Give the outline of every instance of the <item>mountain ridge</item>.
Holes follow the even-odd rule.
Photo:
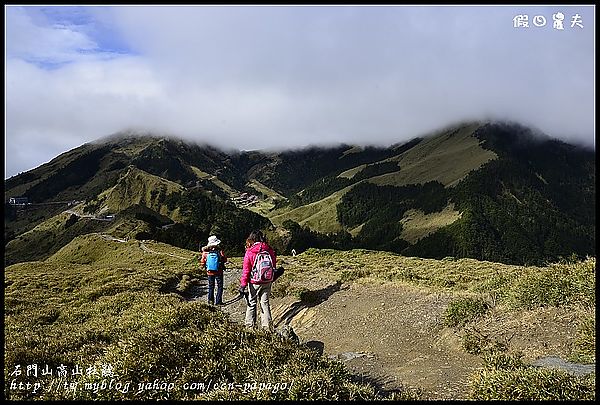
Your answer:
[[[434,258],[449,256],[467,257],[511,263],[553,260],[574,253],[581,256],[595,255],[595,156],[593,151],[537,134],[535,130],[510,122],[464,122],[387,148],[341,144],[327,148],[311,147],[278,152],[220,150],[207,144],[192,143],[173,136],[153,136],[130,132],[108,136],[61,154],[46,164],[5,181],[5,244],[60,212],[42,209],[42,205],[62,201],[85,201],[88,212],[97,215],[134,206],[146,206],[145,214],[129,212],[139,224],[130,226],[149,238],[174,237],[163,233],[164,218],[169,217],[185,236],[178,238],[188,249],[213,233],[235,228],[233,218],[246,224],[257,223],[258,218],[246,220],[244,216],[259,215],[273,237],[278,248],[284,250],[314,247],[347,249],[360,247]],[[121,194],[122,202],[103,206],[99,202],[122,181],[125,172],[147,173],[146,179],[129,182],[129,193]],[[201,211],[212,205],[220,207],[205,212],[222,212],[219,227],[198,219],[193,226],[189,216],[198,208],[197,198],[203,199]],[[14,207],[7,203],[10,197],[27,196],[32,207]],[[240,208],[233,201],[244,193],[258,196],[253,203]],[[181,215],[183,202],[188,205],[188,217]],[[455,208],[452,215],[443,214],[449,205]],[[11,255],[18,261],[18,251]],[[146,180],[150,185],[139,188]]]

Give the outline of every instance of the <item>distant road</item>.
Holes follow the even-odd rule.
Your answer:
[[[169,253],[163,252],[158,252],[151,249],[146,246],[143,240],[138,242],[141,250],[148,253],[163,255],[166,255],[184,260],[189,260],[192,258],[186,257],[184,257]],[[113,241],[122,243],[126,243],[127,241],[128,240],[116,238],[111,235],[105,234],[99,234],[102,238],[109,241]]]
[[[62,212],[74,215],[75,215],[80,218],[85,218],[100,221],[113,221],[115,217],[111,218],[101,218],[94,215],[92,215],[80,214],[70,209],[69,209]]]
[[[162,255],[166,255],[184,260],[190,260],[190,258],[188,258],[176,255],[170,253],[160,252],[155,251],[147,247],[144,243],[144,241],[140,241],[140,248],[144,251],[150,253],[158,254]]]
[[[30,203],[32,202],[17,204],[11,204],[14,205],[37,206],[42,205],[50,205],[57,204],[62,205],[67,204],[70,206],[79,204],[85,202],[83,201],[72,200],[70,201],[55,201],[51,202],[35,203]]]
[[[106,234],[100,234],[100,235],[103,239],[111,241],[115,241],[123,243],[127,242],[127,240],[116,238],[110,235]]]

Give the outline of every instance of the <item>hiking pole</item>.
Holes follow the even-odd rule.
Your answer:
[[[224,302],[220,305],[225,306],[226,306],[236,302],[240,300],[244,294],[240,293],[239,295],[229,301]]]
[[[247,305],[249,306],[250,304],[249,305],[248,293],[244,292],[245,293],[240,292],[236,297],[228,301],[222,303],[221,306],[225,306],[229,305],[238,301],[243,297],[245,297]]]

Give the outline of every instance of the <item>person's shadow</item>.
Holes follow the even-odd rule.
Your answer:
[[[182,279],[176,276],[172,277],[158,290],[162,293],[175,293],[190,301],[198,300],[207,296],[208,294],[208,280],[206,275],[202,275],[189,279],[189,284],[185,290],[180,290],[179,286]]]
[[[319,305],[327,300],[336,292],[341,290],[342,281],[337,281],[336,283],[319,290],[313,291],[305,291],[300,294],[300,301],[293,304],[291,306],[281,317],[275,326],[277,327],[282,324],[288,325],[292,320],[301,310]]]
[[[303,344],[307,347],[313,350],[319,354],[320,355],[322,355],[324,351],[324,344],[322,341],[312,340],[305,343]]]

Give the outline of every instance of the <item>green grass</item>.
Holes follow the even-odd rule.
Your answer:
[[[355,383],[343,365],[269,332],[248,330],[229,320],[226,314],[203,303],[186,301],[182,296],[198,276],[197,253],[155,242],[148,242],[145,247],[159,253],[143,251],[139,241],[123,243],[107,240],[96,233],[77,238],[45,261],[19,263],[5,268],[5,396],[9,399],[128,399],[164,399],[185,400],[208,399],[340,399],[383,399],[371,385]],[[543,306],[595,306],[595,259],[553,264],[543,267],[512,266],[469,259],[447,260],[422,259],[366,250],[341,251],[310,249],[295,257],[280,257],[287,272],[273,287],[273,297],[291,296],[309,304],[318,299],[312,279],[321,278],[325,281],[399,283],[421,288],[426,292],[441,291],[455,295],[446,312],[446,326],[464,328],[463,347],[467,352],[483,357],[486,366],[472,378],[472,399],[594,399],[594,380],[589,377],[576,377],[557,371],[534,368],[523,364],[518,355],[508,353],[508,346],[475,332],[469,324],[480,317],[487,317],[493,303],[521,310]],[[11,376],[18,364],[24,369],[32,363],[57,369],[62,363],[70,370],[77,366],[86,369],[111,364],[119,382],[129,385],[129,391],[101,389],[102,376],[69,376],[66,381],[84,387],[77,390],[47,389],[57,377]],[[595,321],[591,317],[580,321],[573,355],[580,361],[595,362]],[[35,393],[10,387],[14,378],[19,382],[41,383],[44,388]],[[418,399],[418,395],[404,390],[385,399]],[[221,383],[206,390],[190,389],[190,384]],[[154,381],[174,384],[172,389],[153,389]],[[262,389],[250,389],[253,382],[265,384]]]
[[[575,342],[575,347],[570,359],[571,361],[581,363],[595,363],[595,341],[596,343],[595,334],[595,317],[590,317],[580,322],[577,332],[577,338]]]
[[[477,122],[457,129],[451,128],[446,131],[446,136],[437,136],[443,134],[435,134],[426,138],[418,144],[401,155],[391,158],[386,161],[397,161],[401,169],[397,172],[374,177],[368,181],[380,185],[391,185],[400,186],[410,184],[423,184],[430,181],[438,181],[446,186],[453,186],[472,171],[477,169],[490,160],[498,158],[495,153],[482,148],[479,144],[479,140],[473,136],[473,132],[480,126]]]
[[[286,198],[282,195],[276,191],[266,186],[255,179],[251,179],[247,184],[248,186],[253,188],[259,192],[270,198],[274,200],[285,200]]]
[[[519,354],[509,354],[502,352],[492,352],[484,356],[485,362],[484,369],[476,373],[471,382],[471,388],[470,399],[475,400],[595,400],[595,375],[591,374],[587,376],[576,376],[561,370],[541,368],[524,364],[521,359]]]
[[[423,213],[423,211],[416,209],[412,209],[406,212],[401,220],[402,228],[401,238],[406,241],[412,244],[443,227],[451,224],[462,217],[459,211],[455,211],[453,203],[449,203],[444,209],[439,212],[435,212],[428,214]]]
[[[334,233],[343,229],[337,218],[337,205],[341,200],[342,196],[354,186],[351,185],[328,196],[318,201],[307,204],[290,210],[289,208],[272,212],[268,217],[274,224],[281,224],[286,220],[290,219],[303,226],[308,226],[311,230],[323,233]]]
[[[33,229],[18,236],[7,244],[5,248],[5,263],[8,264],[25,261],[44,260],[68,243],[76,236],[82,233],[101,232],[107,231],[111,226],[111,222],[97,221],[83,218],[69,226],[68,223],[70,215],[65,213],[61,213],[43,222]]]
[[[581,262],[564,262],[550,265],[535,272],[528,273],[519,279],[508,293],[506,299],[511,306],[516,307],[530,308],[542,306],[563,306],[573,304],[588,306],[595,306],[595,259],[589,259]]]
[[[450,302],[444,314],[444,324],[451,327],[462,326],[484,315],[490,307],[488,303],[479,298],[465,297],[467,298],[461,298]]]
[[[188,302],[180,295],[197,275],[195,253],[153,242],[149,247],[162,254],[152,254],[141,250],[136,241],[122,243],[106,241],[96,234],[76,239],[47,261],[21,263],[5,268],[5,398],[16,400],[40,399],[45,400],[77,399],[132,400],[172,399],[177,400],[216,399],[336,399],[343,400],[380,398],[372,386],[354,382],[343,364],[319,355],[312,350],[292,343],[270,332],[249,330],[231,321],[225,313],[199,302]],[[99,370],[110,364],[115,375],[69,375],[59,382],[71,384],[77,389],[70,390],[58,385],[57,370],[62,364],[69,370]],[[26,366],[34,364],[52,369],[56,375],[35,377],[25,375]],[[41,385],[36,393],[10,385],[13,381]],[[102,388],[102,382],[108,383],[111,377],[120,384],[120,390]],[[213,386],[204,390],[190,388],[202,382]],[[24,372],[19,376],[11,375],[18,365]],[[179,259],[164,252],[183,257]]]
[[[151,174],[132,166],[119,178],[116,185],[106,190],[98,195],[96,203],[101,202],[98,207],[100,211],[113,213],[122,211],[134,205],[138,204],[143,205],[175,220],[177,219],[164,203],[164,197],[170,194],[182,191],[183,187],[178,184],[160,177]]]

